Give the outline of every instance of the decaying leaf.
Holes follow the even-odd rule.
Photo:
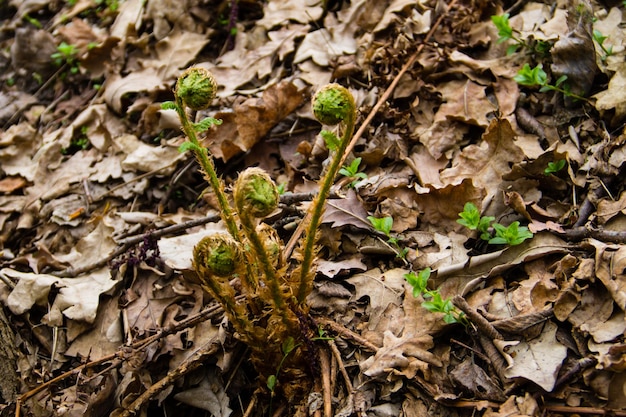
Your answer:
[[[548,392],[552,391],[556,382],[558,372],[567,355],[567,348],[557,341],[556,337],[557,325],[549,321],[546,323],[542,332],[539,336],[532,340],[522,341],[518,344],[507,347],[507,353],[513,357],[513,362],[512,366],[508,367],[505,372],[506,376],[511,378],[520,377],[530,380],[540,386]]]
[[[453,162],[453,167],[442,171],[441,177],[444,184],[456,184],[466,178],[472,178],[474,185],[487,190],[487,198],[494,196],[497,191],[497,185],[502,181],[502,176],[510,171],[511,164],[521,161],[524,157],[523,151],[515,142],[515,135],[508,121],[494,119],[483,136],[483,143],[467,146]]]
[[[248,151],[259,141],[279,122],[301,105],[303,98],[302,94],[293,82],[283,81],[266,89],[260,99],[249,99],[234,107],[234,112],[219,112],[214,117],[223,121],[222,125],[217,129],[210,130],[206,136],[207,145],[215,157],[221,158],[226,161],[239,153]]]
[[[23,314],[31,309],[34,305],[39,304],[45,307],[48,301],[48,296],[53,286],[60,288],[59,292],[54,299],[50,311],[48,320],[52,325],[63,326],[63,319],[55,313],[62,314],[69,319],[91,323],[95,320],[101,294],[110,290],[119,282],[110,278],[110,272],[106,268],[92,273],[88,277],[70,278],[60,278],[45,274],[24,273],[11,269],[5,268],[1,272],[11,278],[17,280],[17,285],[8,297],[7,304],[14,314]]]

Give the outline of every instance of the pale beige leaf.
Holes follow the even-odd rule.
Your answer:
[[[125,95],[132,93],[146,92],[153,93],[157,91],[163,91],[169,89],[154,68],[150,68],[143,71],[139,71],[133,72],[123,77],[115,75],[108,78],[104,91],[104,98],[107,103],[115,112],[120,113],[123,111],[122,100]]]
[[[207,36],[198,33],[176,30],[165,38],[159,41],[155,46],[157,57],[152,63],[144,62],[157,68],[157,74],[161,79],[166,81],[175,79],[178,75],[181,69],[184,69],[189,63],[195,59],[198,54],[208,42]]]
[[[91,323],[95,320],[99,302],[100,295],[114,287],[119,281],[111,280],[110,271],[106,268],[96,271],[85,277],[71,278],[59,278],[51,275],[19,272],[5,267],[2,273],[18,282],[7,299],[7,305],[14,314],[22,314],[27,312],[36,304],[46,306],[52,285],[56,285],[60,289],[54,300],[51,310],[55,310],[60,312],[69,319]],[[62,322],[51,322],[55,325],[62,325]]]
[[[557,341],[556,336],[556,332],[559,327],[551,321],[547,321],[542,332],[537,338],[527,341],[521,341],[518,345],[510,346],[508,352],[514,359],[513,365],[509,367],[505,370],[505,375],[510,378],[522,377],[531,381],[542,387],[546,392],[551,392],[555,385],[558,372],[563,362],[567,356],[567,348]]]

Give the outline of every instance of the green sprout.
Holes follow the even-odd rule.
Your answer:
[[[457,220],[458,223],[465,226],[471,230],[477,230],[480,234],[481,239],[486,240],[490,239],[489,228],[496,217],[488,216],[481,216],[479,211],[473,203],[467,202],[464,206],[463,212],[459,213],[460,219]]]
[[[79,69],[79,64],[77,58],[78,50],[76,46],[72,44],[68,44],[63,41],[57,47],[57,52],[50,55],[54,63],[58,68],[64,65],[68,65],[72,74],[78,73]]]
[[[491,244],[507,244],[513,246],[518,245],[525,241],[525,240],[533,237],[533,233],[525,226],[520,226],[520,222],[516,221],[506,227],[498,223],[494,223],[493,225],[496,235],[488,241]]]
[[[22,18],[26,21],[34,26],[39,29],[42,29],[43,27],[41,23],[40,23],[38,19],[32,17],[27,13],[25,13]]]
[[[413,289],[413,296],[416,297],[422,295],[425,301],[421,305],[430,312],[440,313],[444,314],[443,318],[445,322],[449,324],[460,323],[467,327],[469,323],[464,313],[456,308],[449,298],[444,299],[438,289],[436,290],[427,290],[427,283],[431,273],[431,268],[425,268],[416,274],[412,272],[405,274],[404,277]]]
[[[519,49],[524,46],[524,41],[514,35],[512,27],[510,25],[509,18],[510,14],[506,13],[500,16],[496,15],[490,17],[492,21],[498,30],[498,35],[499,37],[497,41],[499,43],[503,43],[507,41],[512,40],[516,43],[507,47],[506,54],[510,55],[515,52]]]
[[[508,41],[513,41],[514,43],[507,47],[506,54],[510,55],[523,48],[525,48],[542,57],[546,55],[552,46],[550,43],[545,41],[532,39],[528,41],[522,39],[515,35],[515,32],[511,26],[509,19],[510,15],[507,13],[504,14],[491,16],[492,21],[498,30],[498,38],[497,43],[502,43]]]
[[[547,166],[544,170],[544,173],[547,175],[561,171],[566,165],[566,160],[564,159],[560,159],[562,160],[552,161],[554,162],[549,162]]]
[[[405,259],[408,252],[408,248],[402,248],[399,243],[398,238],[391,236],[391,231],[393,224],[393,219],[390,215],[382,218],[378,218],[371,216],[366,217],[370,222],[374,228],[376,230],[384,234],[387,238],[387,243],[391,245],[396,252],[396,256],[401,259]]]
[[[464,211],[459,214],[460,219],[456,219],[458,223],[465,226],[471,230],[477,230],[480,234],[480,238],[486,241],[490,244],[507,244],[513,246],[521,244],[525,240],[534,237],[527,227],[519,225],[517,221],[512,223],[507,227],[497,223],[493,223],[495,218],[491,216],[481,216],[476,206],[473,203],[469,202],[464,205]],[[491,226],[495,232],[495,236],[491,235],[490,228]]]
[[[570,87],[564,82],[567,80],[567,76],[563,75],[557,79],[554,85],[550,84],[549,85],[547,73],[543,69],[542,63],[533,68],[532,69],[528,63],[526,63],[513,79],[519,84],[524,86],[533,87],[540,86],[539,92],[555,91],[577,100],[587,101],[587,99],[581,96],[571,92]]]
[[[339,174],[343,175],[350,179],[355,179],[349,184],[349,188],[355,188],[358,184],[358,183],[367,178],[366,174],[362,172],[359,172],[359,168],[362,158],[358,157],[353,160],[350,165],[344,166],[339,170]]]
[[[421,294],[427,291],[427,284],[431,274],[431,269],[428,267],[416,274],[413,272],[404,275],[404,277],[407,281],[413,288],[413,296],[417,297]]]
[[[374,228],[376,230],[385,234],[389,238],[391,238],[390,234],[393,224],[393,219],[390,215],[382,218],[378,218],[371,216],[366,217],[370,222]]]
[[[597,30],[593,30],[592,36],[594,41],[599,45],[604,54],[601,58],[602,61],[605,61],[607,57],[612,55],[613,53],[613,45],[607,46],[604,45],[604,41],[609,37],[604,35],[599,31]]]

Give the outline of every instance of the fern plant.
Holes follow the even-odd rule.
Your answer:
[[[212,75],[203,68],[189,68],[179,78],[174,92],[175,102],[164,103],[164,107],[176,110],[187,138],[180,151],[193,151],[206,179],[217,197],[221,216],[228,233],[218,233],[204,238],[194,247],[193,266],[205,291],[221,304],[239,339],[249,347],[251,360],[259,374],[260,387],[268,387],[273,397],[278,392],[291,401],[299,401],[309,391],[316,366],[316,342],[320,340],[316,323],[310,315],[306,299],[314,284],[317,235],[330,189],[341,167],[342,158],[354,130],[356,108],[353,97],[347,89],[337,84],[326,85],[313,96],[312,105],[316,118],[325,125],[341,124],[344,133],[340,137],[326,130],[322,135],[332,144],[330,164],[320,180],[320,189],[304,220],[304,232],[295,255],[285,260],[282,253],[285,246],[273,228],[260,221],[276,209],[279,199],[279,192],[275,183],[266,172],[258,168],[248,168],[240,174],[234,185],[231,205],[222,180],[218,177],[211,154],[197,139],[197,133],[219,124],[218,120],[209,118],[194,124],[188,119],[187,108],[198,110],[206,108],[215,96],[217,85]],[[232,280],[240,280],[240,294],[231,284]],[[285,342],[289,342],[288,355],[285,350]]]

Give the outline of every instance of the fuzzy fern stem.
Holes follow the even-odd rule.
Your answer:
[[[181,121],[183,130],[189,141],[192,145],[191,147],[205,175],[206,180],[208,181],[216,196],[220,207],[220,214],[225,223],[230,234],[239,241],[241,241],[238,228],[233,215],[231,207],[229,206],[227,198],[224,192],[212,161],[209,157],[205,148],[201,146],[197,138],[196,133],[186,113],[183,100],[176,95],[176,110]]]
[[[304,242],[302,246],[302,261],[299,272],[298,288],[296,294],[297,304],[303,304],[312,287],[311,268],[316,255],[315,246],[317,239],[317,231],[322,219],[328,195],[340,168],[344,154],[353,134],[356,120],[356,106],[353,96],[346,88],[336,84],[332,84],[324,87],[316,94],[313,100],[314,112],[316,116],[322,123],[331,124],[336,124],[343,120],[344,131],[321,183],[319,192],[308,213],[309,222],[306,228]]]

